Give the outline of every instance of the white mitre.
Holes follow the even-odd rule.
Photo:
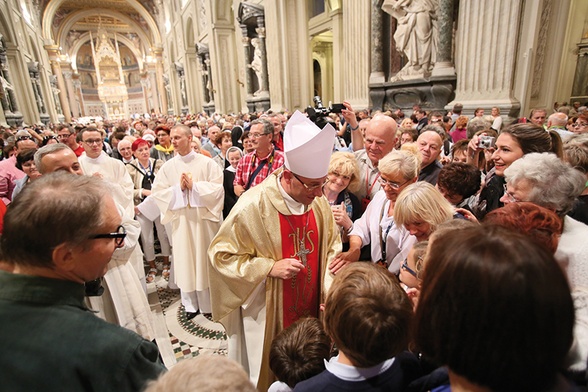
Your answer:
[[[322,130],[318,127],[301,112],[296,111],[287,122],[284,133],[284,145],[285,167],[292,172],[298,175],[311,179],[321,178],[327,175],[336,133],[335,129],[328,123]]]

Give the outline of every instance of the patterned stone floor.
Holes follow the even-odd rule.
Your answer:
[[[158,275],[153,283],[147,285],[148,289],[150,302],[156,318],[160,324],[165,323],[165,328],[171,344],[171,356],[169,347],[164,348],[160,347],[165,364],[169,368],[179,361],[202,354],[213,354],[226,355],[227,348],[226,337],[222,325],[216,323],[209,317],[199,314],[193,320],[187,320],[185,311],[180,300],[180,291],[170,288],[168,283],[161,275],[162,264],[161,259],[157,258]],[[158,344],[168,346],[166,341],[161,342],[162,339],[158,339]],[[164,333],[160,325],[160,330]]]

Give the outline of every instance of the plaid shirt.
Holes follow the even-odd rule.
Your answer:
[[[266,156],[261,159],[256,156],[256,151],[249,153],[241,158],[237,167],[233,185],[239,185],[246,187],[250,177],[261,162],[267,161],[266,163],[253,180],[251,184],[250,188],[255,186],[262,182],[271,173],[284,165],[284,156],[282,152],[274,149]]]

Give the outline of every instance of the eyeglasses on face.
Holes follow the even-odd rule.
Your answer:
[[[382,186],[383,187],[388,186],[393,189],[396,190],[400,189],[403,185],[407,184],[410,180],[406,181],[405,182],[401,184],[387,180],[380,176],[379,181]]]
[[[292,175],[303,185],[306,190],[310,192],[315,190],[324,186],[329,182],[328,178],[324,179],[326,180],[321,184],[313,186],[310,186],[304,183],[295,173],[291,172]]]
[[[270,134],[271,133],[249,133],[249,137],[255,139],[260,138],[262,136]]]
[[[90,139],[83,141],[83,142],[89,145],[97,144],[101,144],[102,143],[102,139]]]
[[[573,124],[573,127],[584,127],[588,126],[588,123],[578,122],[577,122]]]
[[[121,225],[119,225],[116,232],[112,233],[102,234],[97,234],[90,237],[90,239],[98,239],[102,238],[113,239],[115,240],[115,244],[117,247],[121,247],[124,243],[124,241],[126,237],[126,229]]]
[[[513,193],[508,191],[507,187],[507,183],[503,185],[504,190],[504,194],[508,199],[509,201],[515,203],[521,201],[517,199],[516,198]]]
[[[15,140],[18,142],[24,140],[32,140],[30,141],[34,140],[33,137],[24,135],[19,137]]]
[[[69,134],[70,133],[66,134],[59,134],[57,137],[61,139],[65,139],[71,136],[73,134]]]
[[[417,273],[408,266],[407,259],[405,259],[402,264],[401,267],[403,269],[413,276],[418,279]]]

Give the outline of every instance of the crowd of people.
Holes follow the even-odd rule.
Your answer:
[[[472,118],[462,114],[463,106],[457,102],[449,112],[428,111],[415,104],[412,112],[355,110],[345,101],[342,113],[321,116],[314,122],[301,112],[138,117],[132,121],[78,123],[1,130],[4,160],[0,161],[0,215],[4,216],[0,246],[0,313],[8,316],[0,331],[18,336],[0,357],[0,366],[15,374],[19,372],[15,352],[26,362],[36,346],[48,347],[21,376],[10,379],[12,389],[58,388],[67,385],[80,390],[143,390],[182,390],[197,381],[188,365],[177,366],[155,382],[165,370],[158,355],[146,290],[160,276],[178,290],[188,321],[200,315],[221,323],[226,329],[230,361],[217,364],[234,378],[217,376],[226,391],[228,379],[242,390],[279,391],[381,390],[404,391],[572,391],[587,387],[588,353],[588,107],[557,105],[549,116],[547,109],[533,109],[528,116],[508,122],[497,107],[476,109]],[[81,356],[91,359],[86,366],[74,363]],[[203,360],[189,362],[193,368],[204,368]],[[91,372],[103,360],[110,365]],[[156,264],[156,241],[162,262]]]

